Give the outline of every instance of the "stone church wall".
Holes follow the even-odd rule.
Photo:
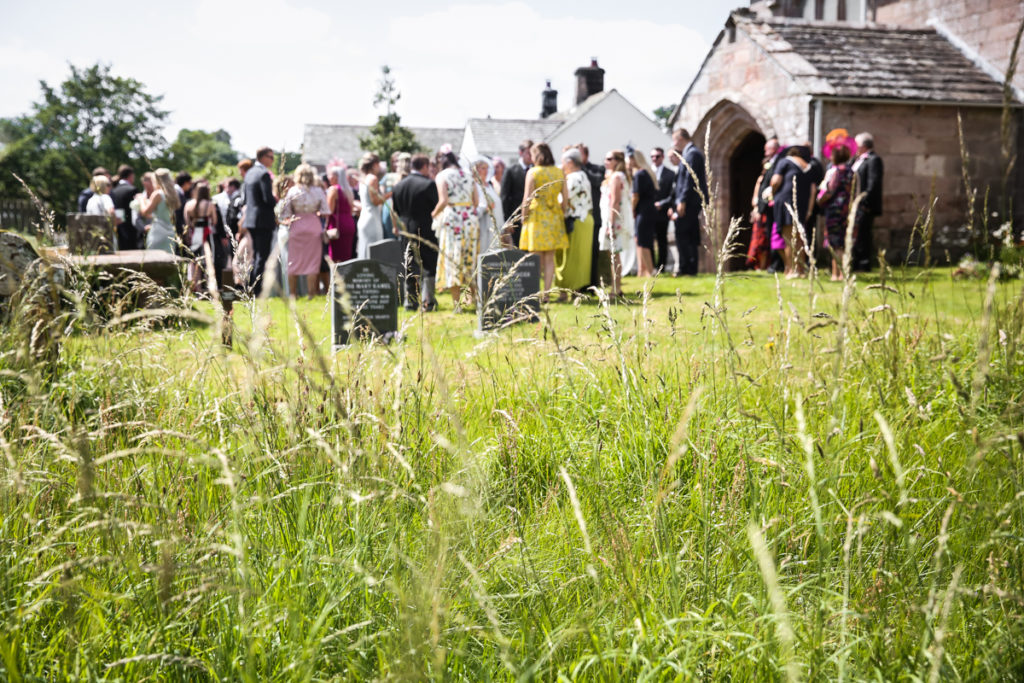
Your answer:
[[[967,206],[957,125],[957,107],[828,102],[823,109],[823,131],[844,127],[854,134],[867,130],[874,135],[877,151],[884,161],[885,171],[883,216],[875,221],[875,245],[880,248],[887,248],[889,259],[901,261],[907,252],[912,228],[920,213],[927,210],[934,189],[936,201],[934,212],[936,233],[953,237],[961,233],[967,221]],[[994,223],[1002,219],[990,215],[996,208],[1003,167],[1000,155],[1000,110],[996,108],[965,107],[960,109],[969,160],[969,169],[973,185],[979,189],[978,212],[982,213],[986,187],[991,191],[989,218]],[[944,246],[936,241],[932,248],[933,258],[944,259]],[[954,257],[960,250],[948,245]]]

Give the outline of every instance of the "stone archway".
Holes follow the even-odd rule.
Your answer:
[[[757,175],[750,160],[757,146],[763,147],[765,136],[763,128],[747,109],[730,100],[721,100],[707,112],[694,132],[694,142],[708,154],[709,189],[712,193],[717,221],[713,228],[720,244],[732,217],[741,217],[749,225],[749,205]],[[702,271],[714,272],[716,255],[706,249],[702,254]],[[730,260],[729,266],[730,270],[743,268],[744,259],[738,257]],[[744,232],[740,246],[749,239],[749,231]],[[749,173],[754,173],[753,178],[745,178]],[[733,176],[742,173],[744,177]]]

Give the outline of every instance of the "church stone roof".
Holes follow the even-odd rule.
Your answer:
[[[536,142],[542,141],[564,122],[560,120],[544,119],[509,119],[471,118],[468,123],[478,153],[490,156],[501,156],[507,160],[516,157],[519,144],[523,139],[531,139]]]
[[[809,94],[846,98],[892,99],[994,105],[1001,104],[1003,99],[1002,86],[933,29],[912,29],[871,25],[865,26],[783,19],[757,20],[735,12],[731,19],[796,80],[801,81]]]
[[[304,129],[303,160],[313,165],[323,167],[333,160],[338,159],[342,160],[349,166],[356,166],[364,151],[359,142],[360,138],[369,134],[370,126],[307,124]],[[445,143],[451,144],[455,150],[459,148],[464,132],[464,128],[434,128],[410,127],[418,143],[432,153]]]

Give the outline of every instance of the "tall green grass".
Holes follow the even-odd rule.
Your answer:
[[[1023,296],[1017,283],[953,281],[945,270],[898,270],[848,287],[738,275],[632,284],[639,303],[624,307],[586,301],[548,307],[542,321],[477,341],[470,317],[446,313],[404,319],[406,342],[388,347],[355,345],[330,358],[325,303],[260,302],[236,306],[236,346],[225,350],[217,331],[163,301],[159,317],[95,319],[86,296],[56,319],[64,336],[60,349],[31,341],[36,319],[26,310],[0,333],[0,671],[6,680],[314,680],[347,679],[565,680],[999,679],[1024,677],[1024,553]]]

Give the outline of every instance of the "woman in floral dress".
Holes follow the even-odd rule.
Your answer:
[[[822,208],[825,219],[825,243],[833,250],[832,273],[832,281],[839,281],[843,280],[841,265],[845,243],[854,175],[850,162],[851,152],[846,146],[836,145],[831,150],[831,166],[822,182],[822,187],[817,197],[817,203]]]
[[[634,222],[632,209],[631,180],[627,178],[625,154],[622,150],[612,150],[606,155],[605,162],[606,175],[602,184],[600,201],[602,224],[599,240],[599,250],[611,252],[612,280],[611,298],[616,299],[622,296],[621,282],[622,274],[622,255],[634,244],[633,235]]]
[[[469,287],[474,298],[472,283],[479,236],[479,225],[476,210],[478,202],[478,194],[471,175],[460,168],[455,154],[450,151],[443,151],[437,155],[437,165],[441,169],[436,178],[439,200],[432,214],[438,241],[439,256],[436,277],[441,286],[450,290],[455,310],[461,310],[461,292],[464,287]]]
[[[544,292],[549,292],[553,283],[555,268],[555,251],[569,248],[569,241],[565,226],[565,212],[569,206],[563,189],[565,184],[563,172],[556,166],[550,149],[546,143],[537,143],[530,148],[533,166],[526,174],[524,196],[521,212],[523,223],[519,247],[523,250],[540,254]]]

